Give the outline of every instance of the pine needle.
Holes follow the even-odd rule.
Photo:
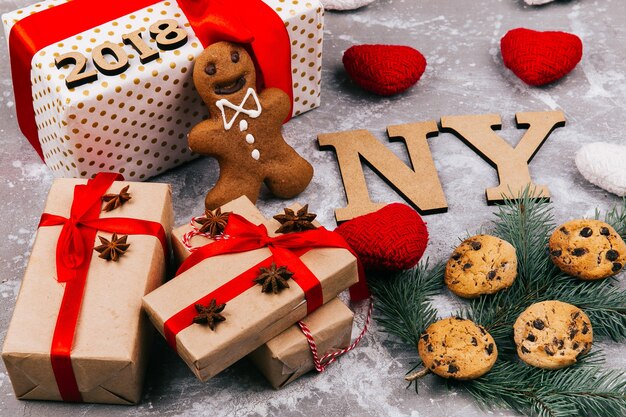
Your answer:
[[[431,297],[439,293],[443,284],[443,271],[444,265],[440,264],[429,270],[427,260],[411,270],[389,276],[378,275],[368,276],[368,281],[376,301],[377,313],[376,319],[384,328],[386,332],[396,336],[412,346],[416,346],[420,336],[426,327],[435,320],[437,312],[430,303]]]
[[[417,349],[417,344],[421,335],[428,326],[436,320],[437,311],[431,304],[431,298],[440,292],[443,285],[443,273],[445,264],[441,263],[429,270],[428,260],[421,262],[413,269],[400,273],[386,276],[380,275],[368,276],[368,282],[374,296],[376,308],[376,321],[383,326],[386,332],[397,337]],[[417,355],[413,367],[408,371],[407,376],[422,365],[421,358]],[[407,388],[414,384],[416,392],[418,391],[417,381],[413,380],[408,383]]]
[[[623,417],[626,413],[626,377],[623,372],[601,369],[598,360],[589,358],[583,365],[574,366],[557,371],[545,370],[528,366],[516,361],[498,361],[489,373],[475,381],[467,381],[460,384],[484,407],[499,406],[541,417],[579,417],[586,416]]]
[[[618,210],[617,206],[605,214],[604,221],[612,226],[621,237],[626,240],[626,198],[624,198],[622,202],[622,206]],[[599,211],[596,209],[596,219],[600,219],[601,216]]]

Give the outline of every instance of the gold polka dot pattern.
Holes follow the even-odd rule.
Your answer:
[[[8,39],[8,35],[11,27],[21,19],[25,17],[36,13],[46,8],[50,8],[63,3],[67,2],[69,0],[47,0],[42,2],[33,4],[12,12],[6,13],[2,15],[2,18],[5,30],[6,39]]]
[[[189,28],[189,23],[182,14],[175,18],[189,33],[189,41],[176,51],[160,51],[160,59],[142,65],[137,54],[132,48],[122,43],[121,34],[142,29],[143,38],[152,48],[159,49],[147,30],[150,24],[166,16],[172,17],[181,11],[175,1],[164,1],[46,47],[33,57],[31,76],[35,117],[46,163],[58,177],[90,177],[101,171],[121,172],[128,180],[144,180],[193,158],[188,148],[186,136],[191,127],[207,116],[206,109],[194,88],[190,71],[194,58],[204,49]],[[58,70],[53,63],[55,57],[72,50],[82,53],[89,58],[87,69],[93,69],[90,53],[93,48],[106,41],[117,42],[128,55],[131,66],[121,74],[110,77],[100,73],[95,82],[68,89],[64,81],[70,70],[69,66]]]
[[[71,177],[91,177],[101,171],[121,172],[128,180],[144,180],[195,157],[188,149],[186,136],[191,127],[208,116],[206,109],[195,89],[191,77],[194,58],[202,52],[203,48],[175,0],[160,2],[47,47],[37,53],[32,60],[31,80],[33,85],[33,102],[39,135],[46,162],[56,176]],[[319,106],[320,94],[323,10],[318,1],[262,0],[278,13],[285,23],[291,41],[294,103],[293,116]],[[54,63],[55,57],[70,51],[82,52],[88,59],[87,70],[93,69],[91,50],[106,41],[118,43],[129,56],[130,67],[124,72],[112,77],[99,73],[97,81],[69,89],[65,86],[65,78],[71,70],[69,66],[57,70]],[[122,34],[141,29],[143,38],[153,49],[158,49],[156,43],[148,34],[148,26],[162,18],[174,18],[188,33],[189,39],[185,45],[175,50],[160,50],[160,58],[142,65],[137,54],[130,46],[122,44]],[[3,21],[7,38],[11,27],[23,17],[62,3],[67,0],[48,0],[4,15]]]
[[[323,25],[324,10],[318,0],[264,0],[266,4],[272,7],[283,20],[291,41],[292,80],[294,101],[293,106],[293,117],[319,106],[320,105]]]

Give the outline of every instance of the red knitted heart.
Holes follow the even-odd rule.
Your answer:
[[[343,55],[343,64],[348,74],[353,81],[365,90],[384,96],[392,95],[403,91],[415,84],[420,78],[426,69],[426,60],[420,52],[408,46],[388,45],[357,45],[349,48]]]
[[[340,225],[335,229],[350,245],[358,255],[366,269],[373,270],[399,271],[411,268],[416,265],[421,258],[426,248],[428,241],[428,231],[425,224],[418,213],[407,205],[399,203],[392,203],[373,213],[357,217]]]
[[[538,86],[550,83],[559,79],[569,73],[578,63],[581,59],[583,46],[580,38],[573,34],[562,32],[540,32],[523,28],[518,28],[509,31],[501,40],[501,53],[505,66],[510,69],[521,79],[529,85]]]

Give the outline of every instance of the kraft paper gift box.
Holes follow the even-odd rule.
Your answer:
[[[102,187],[87,198],[85,186],[74,187],[88,181],[77,179],[56,179],[52,185],[32,250],[3,347],[2,356],[16,395],[20,399],[57,400],[120,404],[132,404],[140,401],[144,374],[153,329],[142,311],[142,296],[160,285],[165,279],[167,239],[171,230],[173,218],[170,186],[165,184],[112,181],[113,175],[97,176],[91,183]],[[88,205],[87,215],[73,217],[78,225],[68,237],[70,241],[83,232],[92,238],[84,241],[84,263],[76,262],[78,269],[59,270],[56,250],[63,242],[62,229],[72,230],[72,221],[66,222],[72,206]],[[128,249],[116,262],[99,258],[99,253],[92,248],[101,244],[99,236],[112,240],[112,231],[119,229],[118,238],[127,234]],[[131,198],[119,208],[106,212],[100,210],[104,205],[99,196],[103,193],[119,193],[128,184]],[[81,254],[61,246],[61,254]],[[79,313],[72,325],[71,313],[76,307]],[[100,229],[95,232],[84,224]],[[81,296],[81,282],[85,285]]]
[[[264,60],[274,67],[261,72],[267,86],[281,88],[293,98],[292,115],[296,116],[318,106],[320,99],[323,9],[319,1],[249,0],[233,2],[130,0],[99,6],[88,0],[48,0],[2,15],[10,52],[18,121],[23,132],[57,177],[90,177],[102,170],[120,172],[130,180],[143,180],[194,158],[188,148],[186,135],[193,126],[208,116],[208,110],[195,90],[192,78],[193,61],[208,44],[220,40],[265,42],[265,50],[272,54]],[[201,12],[205,12],[214,23],[206,25],[195,23],[205,21]],[[274,74],[277,60],[285,62],[280,74]]]
[[[306,373],[314,369],[313,357],[307,339],[297,324],[292,326],[251,353],[249,357],[258,369],[263,373],[274,388],[278,389],[295,380]],[[322,356],[332,350],[338,350],[348,347],[350,343],[353,315],[352,311],[339,300],[335,298],[302,320],[309,328]],[[180,265],[190,254],[190,248],[200,247],[213,241],[208,237],[200,235],[190,235],[185,239],[185,235],[195,228],[189,223],[172,230],[172,243],[176,260]],[[245,197],[241,197],[221,207],[222,212],[233,211],[246,216],[249,220],[259,224],[266,220],[252,202]]]
[[[201,261],[144,297],[144,308],[153,323],[199,379],[205,381],[214,376],[308,315],[307,301],[303,289],[293,279],[289,281],[289,287],[277,294],[261,293],[261,287],[252,281],[258,274],[260,265],[270,266],[271,253],[267,246],[259,249],[210,257]],[[299,258],[321,284],[322,304],[332,300],[342,291],[357,283],[359,279],[357,260],[346,248],[311,248]],[[222,207],[224,211],[230,211],[248,219],[251,224],[265,224],[270,237],[277,235],[273,232],[281,225],[275,220],[266,220],[244,196]],[[206,305],[215,297],[218,305],[223,303],[227,305],[221,313],[227,320],[217,323],[214,331],[205,325],[191,323],[197,313],[193,305]],[[181,251],[183,228],[178,228],[173,235],[173,245],[175,254]],[[224,293],[231,291],[235,282],[244,282],[247,289],[236,291],[230,300]],[[229,232],[233,219],[231,214],[225,234]],[[166,323],[172,323],[176,330],[166,330]],[[230,235],[227,241],[233,243],[237,238]],[[215,242],[200,249],[212,246]],[[195,252],[183,265],[193,257]]]
[[[315,369],[312,353],[306,337],[298,325],[294,325],[266,343],[257,349],[248,356],[275,389],[279,389],[292,382],[301,376]],[[311,332],[319,353],[320,358],[329,353],[347,348],[350,344],[353,319],[353,313],[343,302],[335,298],[302,320]]]

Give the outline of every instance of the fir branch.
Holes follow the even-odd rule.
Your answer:
[[[436,319],[436,311],[430,304],[431,297],[439,293],[443,284],[443,276],[444,264],[439,264],[430,270],[427,262],[421,262],[414,269],[390,276],[375,275],[367,277],[375,300],[378,314],[377,321],[384,327],[385,331],[398,337],[403,341],[416,347],[420,336],[426,327]]]
[[[549,234],[555,226],[552,212],[547,200],[533,198],[531,190],[526,188],[518,200],[506,200],[498,211],[493,234],[509,242],[515,247],[518,260],[518,276],[514,284],[508,290],[480,297],[472,301],[468,308],[464,309],[460,314],[486,327],[495,340],[502,355],[514,355],[516,350],[512,337],[513,331],[512,325],[520,314],[532,303],[548,299],[548,289],[565,275],[553,265],[547,253]]]
[[[551,283],[552,276],[557,272],[547,255],[547,247],[549,239],[549,234],[555,227],[551,207],[547,199],[537,199],[532,197],[533,193],[528,186],[517,200],[506,200],[496,215],[498,219],[495,223],[494,235],[512,244],[516,249],[518,260],[518,277],[511,296],[516,297],[518,293],[539,292]]]
[[[620,417],[626,415],[626,376],[623,372],[604,370],[599,366],[598,357],[586,360],[584,365],[577,365],[557,371],[545,370],[527,366],[517,361],[512,362],[498,361],[489,373],[477,380],[462,382],[463,387],[484,407],[498,406],[512,409],[521,413],[531,413],[540,417],[577,417],[587,416]]]
[[[543,300],[555,299],[575,305],[583,310],[589,317],[593,326],[594,337],[607,337],[617,342],[626,340],[626,289],[619,288],[616,284],[616,278],[610,278],[600,281],[583,281],[570,277],[564,277],[559,280],[542,295]]]
[[[448,385],[457,385],[467,389],[476,400],[485,407],[501,406],[538,417],[580,417],[584,416],[619,417],[626,416],[626,373],[619,371],[604,370],[596,348],[591,354],[579,358],[577,365],[557,371],[544,370],[526,365],[518,360],[513,339],[513,324],[521,312],[535,302],[557,299],[580,307],[589,315],[596,336],[605,336],[617,341],[626,339],[626,290],[617,286],[615,278],[596,281],[582,281],[566,275],[553,265],[548,253],[549,237],[555,227],[551,206],[546,199],[533,199],[531,189],[526,189],[517,200],[506,200],[497,213],[493,234],[511,243],[516,249],[518,260],[518,277],[510,289],[472,300],[461,314],[486,327],[495,339],[500,357],[490,372],[478,379],[471,381],[448,381]],[[415,271],[388,281],[374,280],[373,291],[378,299],[379,321],[387,331],[415,347],[423,330],[436,318],[436,311],[429,303],[430,298],[442,284],[443,264],[429,273],[426,265],[420,265]],[[608,212],[604,220],[613,226],[622,237],[626,237],[626,198],[622,207]]]
[[[484,296],[472,301],[469,307],[461,311],[459,315],[482,325],[492,336],[498,347],[499,355],[516,355],[516,349],[513,339],[513,329],[512,325],[520,314],[530,305],[535,301],[530,297],[516,298],[511,296],[506,292],[500,292],[491,297]]]
[[[516,249],[518,260],[518,277],[510,289],[498,293],[492,296],[483,296],[474,301],[461,314],[481,324],[492,334],[502,353],[507,354],[514,353],[515,349],[512,339],[512,326],[519,314],[533,303],[555,299],[575,305],[584,310],[589,316],[596,335],[609,337],[615,341],[626,340],[626,290],[618,288],[613,278],[591,282],[578,280],[563,273],[550,260],[547,250],[549,237],[555,227],[551,206],[546,199],[532,199],[530,190],[526,189],[518,200],[506,200],[497,214],[494,231],[495,235],[511,243]],[[610,210],[605,219],[618,230],[626,229],[626,208]]]
[[[521,312],[535,302],[557,299],[578,306],[589,315],[596,336],[607,336],[617,341],[626,339],[626,291],[617,287],[614,279],[591,282],[579,280],[564,274],[552,264],[547,251],[549,237],[555,227],[551,207],[546,200],[532,200],[527,189],[517,201],[508,200],[499,210],[495,224],[494,234],[511,243],[516,249],[518,260],[518,278],[510,289],[491,296],[485,296],[473,301],[463,314],[485,326],[494,338],[502,355],[490,373],[477,380],[462,384],[481,404],[488,406],[498,405],[542,417],[601,416],[626,416],[626,374],[617,372],[605,371],[598,367],[593,357],[581,358],[581,365],[554,372],[526,366],[518,361],[515,355],[516,347],[513,341],[513,324]],[[615,209],[606,214],[606,221],[622,235],[626,230],[626,210]]]
[[[605,214],[604,221],[612,226],[621,237],[626,240],[626,198],[623,198],[622,205],[619,209],[615,207],[611,210]],[[601,217],[599,210],[596,210],[596,215],[595,217],[598,221]]]
[[[558,300],[572,304],[584,310],[589,317],[593,326],[595,336],[609,338],[617,342],[626,340],[626,289],[621,289],[615,285],[615,279],[611,278],[600,282],[583,281],[558,273],[549,274],[553,282],[544,286],[538,292],[532,291],[525,294],[514,292],[503,291],[491,296],[484,296],[472,301],[469,306],[459,314],[481,324],[490,332],[499,348],[501,354],[508,355],[515,355],[516,349],[513,339],[513,324],[519,315],[528,307],[534,303],[549,300]]]

